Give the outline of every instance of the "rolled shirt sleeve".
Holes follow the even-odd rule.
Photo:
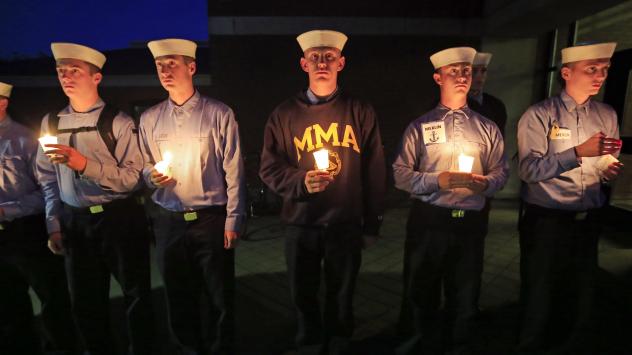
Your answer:
[[[224,146],[223,153],[223,168],[225,173],[227,200],[227,217],[224,230],[241,232],[243,223],[245,222],[245,204],[246,198],[245,173],[243,160],[241,152],[241,148],[238,125],[232,110],[229,110],[224,114],[222,128],[222,134]]]

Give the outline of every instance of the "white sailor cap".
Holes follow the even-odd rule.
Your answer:
[[[179,55],[186,56],[196,59],[196,54],[197,44],[193,41],[182,39],[164,39],[160,40],[149,41],[147,45],[151,52],[154,58],[170,55]]]
[[[313,30],[301,34],[296,38],[303,52],[304,52],[311,48],[320,47],[328,47],[337,48],[341,52],[348,38],[346,35],[340,32],[329,30]]]
[[[430,60],[436,70],[444,66],[452,64],[465,62],[466,63],[472,63],[476,54],[476,49],[469,47],[454,47],[439,51],[430,56]]]
[[[472,65],[475,66],[479,66],[488,67],[492,57],[492,53],[482,52],[477,52],[474,58]]]
[[[8,98],[11,96],[11,92],[13,87],[12,85],[1,82],[0,83],[0,96]]]
[[[611,58],[615,50],[617,43],[615,42],[609,42],[605,43],[591,44],[583,45],[579,45],[565,48],[561,50],[562,60],[562,64],[584,60],[607,58]]]
[[[51,43],[51,49],[55,60],[66,59],[76,59],[84,61],[94,65],[101,69],[106,61],[105,55],[98,51],[89,47],[72,43],[63,43],[57,42],[55,43]]]

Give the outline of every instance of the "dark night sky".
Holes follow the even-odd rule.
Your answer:
[[[50,56],[50,42],[59,41],[77,42],[102,50],[125,48],[133,41],[144,41],[168,37],[178,37],[196,40],[208,40],[207,0],[39,0],[2,0],[0,7],[0,58],[7,59],[15,56],[28,57],[44,53]]]

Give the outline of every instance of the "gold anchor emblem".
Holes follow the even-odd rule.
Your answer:
[[[434,130],[432,130],[429,139],[430,142],[435,143],[440,139],[440,135]]]

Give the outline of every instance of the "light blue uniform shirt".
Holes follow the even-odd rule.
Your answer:
[[[241,153],[238,126],[232,110],[223,103],[201,95],[197,91],[183,106],[178,106],[169,99],[149,109],[141,116],[140,133],[142,141],[141,146],[145,163],[143,172],[147,185],[153,187],[150,178],[151,172],[155,164],[162,160],[166,151],[171,152],[174,158],[171,164],[171,175],[176,183],[154,191],[152,198],[158,205],[170,211],[179,212],[193,211],[216,205],[226,205],[227,215],[225,230],[240,231],[245,218],[245,173]]]
[[[8,116],[0,124],[0,206],[3,210],[5,216],[0,216],[0,222],[42,213],[44,209],[44,201],[42,193],[35,176],[35,161],[38,142],[33,131],[17,123]]]
[[[396,187],[410,193],[411,197],[441,207],[469,210],[481,210],[484,206],[486,197],[490,197],[504,186],[508,178],[509,170],[505,155],[503,138],[496,124],[465,106],[458,110],[451,110],[440,104],[435,108],[412,122],[405,131],[396,159],[392,165]],[[482,195],[465,188],[458,188],[446,190],[439,190],[438,177],[442,171],[458,171],[458,157],[461,153],[474,157],[472,173],[485,176],[488,182],[488,187]]]
[[[52,164],[40,146],[37,155],[37,175],[43,190],[46,203],[46,220],[49,234],[60,231],[60,218],[62,210],[62,202],[71,206],[81,208],[105,204],[114,200],[127,198],[139,185],[142,166],[142,158],[138,144],[138,139],[133,120],[121,111],[113,120],[113,132],[116,142],[115,157],[112,156],[98,131],[83,132],[75,133],[75,149],[87,158],[87,164],[83,173],[79,176],[64,164]],[[58,114],[60,118],[58,129],[66,129],[96,126],[99,116],[105,105],[101,99],[85,112],[77,112],[69,105]],[[58,133],[58,143],[70,146],[70,133]],[[48,133],[48,114],[42,121],[41,129],[42,135]]]
[[[610,106],[590,99],[580,106],[563,90],[560,95],[555,96],[529,107],[518,123],[519,176],[525,183],[521,192],[522,199],[529,203],[548,208],[580,211],[603,206],[607,198],[601,188],[602,182],[595,164],[600,157],[589,157],[577,158],[574,147],[582,143],[600,131],[609,137],[619,138],[619,130],[615,111]],[[570,134],[564,139],[551,139],[551,129],[557,127]]]

